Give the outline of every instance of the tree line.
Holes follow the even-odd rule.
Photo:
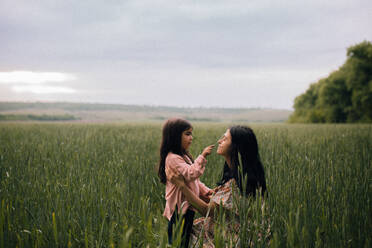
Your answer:
[[[310,85],[306,92],[296,97],[294,103],[294,112],[290,117],[288,121],[293,123],[297,122],[306,123],[337,123],[372,122],[372,43],[368,40],[347,48],[347,60],[339,69],[333,72],[326,78],[321,79],[317,82]]]
[[[30,121],[28,120],[37,121],[63,121],[76,120],[80,119],[72,115],[67,114],[61,115],[50,115],[42,114],[44,115],[25,114],[0,114],[0,121]]]

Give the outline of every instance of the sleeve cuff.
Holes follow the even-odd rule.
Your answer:
[[[199,155],[196,160],[199,160],[197,161],[204,165],[205,163],[206,165],[207,160],[206,159],[203,155]]]

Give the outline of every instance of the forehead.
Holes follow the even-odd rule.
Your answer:
[[[225,133],[224,132],[224,136],[229,137],[231,137],[230,130],[231,129],[227,129]]]
[[[192,132],[193,130],[193,128],[191,127],[187,129],[183,132]]]

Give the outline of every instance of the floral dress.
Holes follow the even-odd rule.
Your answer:
[[[206,217],[202,217],[194,220],[193,227],[190,238],[190,247],[214,248],[217,241],[221,244],[221,237],[223,240],[223,246],[228,247],[240,247],[240,240],[239,236],[240,228],[238,208],[236,206],[236,197],[241,197],[240,193],[236,192],[237,187],[234,179],[232,179],[222,185],[215,188],[215,194],[211,197],[210,201],[217,205],[215,209],[218,209],[221,207],[229,213],[225,217],[221,224],[221,221],[217,221],[207,213]],[[266,220],[265,227],[260,228],[262,230],[258,235],[263,237],[268,241],[271,235],[269,220]],[[250,246],[254,246],[254,242],[250,242]]]

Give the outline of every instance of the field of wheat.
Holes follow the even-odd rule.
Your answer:
[[[0,247],[165,247],[167,242],[167,222],[162,213],[165,204],[164,195],[164,186],[159,182],[156,171],[161,135],[161,123],[103,124],[70,124],[2,123],[0,129]],[[272,235],[269,243],[256,242],[254,246],[287,247],[372,247],[372,125],[319,125],[251,124],[258,140],[261,159],[265,169],[269,197],[264,200],[267,207],[264,214],[256,202],[251,202],[250,211],[260,213],[250,217],[269,220]],[[204,146],[215,143],[229,124],[194,123],[194,140],[190,151],[196,158]],[[223,159],[214,153],[208,159],[205,172],[201,179],[208,187],[214,187],[221,176]],[[242,244],[255,230],[241,228]],[[216,237],[216,247],[224,247],[229,241]]]

